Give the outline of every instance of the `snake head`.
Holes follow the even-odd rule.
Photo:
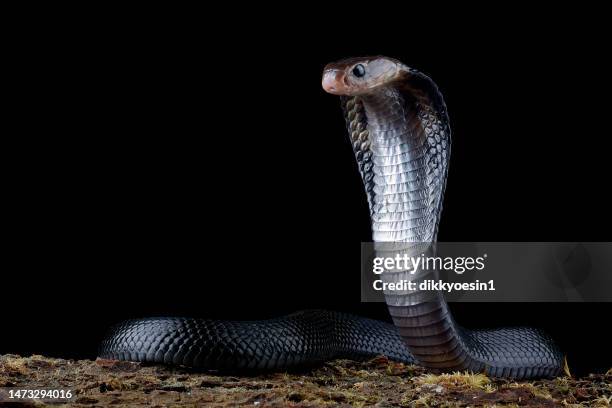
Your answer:
[[[338,95],[353,96],[366,94],[376,89],[393,83],[401,79],[402,73],[406,72],[406,67],[400,62],[391,58],[380,56],[371,57],[352,58],[328,64],[324,69],[322,81],[323,90],[331,94]]]

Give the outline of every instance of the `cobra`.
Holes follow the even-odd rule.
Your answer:
[[[427,294],[416,291],[384,294],[393,325],[386,323],[340,313],[315,310],[298,312],[289,316],[259,321],[226,321],[190,318],[149,318],[126,321],[112,328],[101,344],[99,355],[103,358],[173,364],[209,369],[232,370],[281,370],[314,364],[333,358],[363,359],[382,354],[394,360],[422,365],[434,372],[468,370],[501,377],[528,378],[557,376],[561,371],[563,356],[551,338],[536,328],[504,328],[493,330],[467,330],[456,323],[442,294],[436,292]],[[438,87],[428,76],[392,58],[378,56],[343,60],[325,66],[322,82],[323,90],[340,97],[349,135],[369,205],[373,241],[380,245],[391,243],[404,250],[424,244],[430,252],[435,247],[449,165],[451,134],[446,106]],[[402,279],[401,272],[386,278],[391,281]]]

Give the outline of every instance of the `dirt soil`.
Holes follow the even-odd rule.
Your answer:
[[[348,406],[363,407],[504,407],[509,406],[532,407],[604,407],[612,405],[612,368],[607,374],[593,375],[583,378],[560,377],[555,379],[525,382],[491,379],[481,374],[458,373],[441,375],[427,374],[423,368],[394,363],[382,357],[366,362],[338,360],[307,371],[296,373],[271,373],[254,376],[233,376],[191,371],[186,369],[106,360],[66,360],[35,356],[24,358],[14,355],[0,356],[0,387],[28,387],[69,388],[75,391],[76,399],[63,405],[70,407],[90,407],[103,406],[126,407],[150,406],[191,407],[207,406],[294,407]],[[24,401],[20,403],[4,403],[7,407],[28,406],[44,406],[51,403]]]

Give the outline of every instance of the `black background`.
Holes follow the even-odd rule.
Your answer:
[[[336,97],[323,93],[319,80],[325,63],[349,56],[380,54],[392,56],[432,76],[444,94],[453,127],[453,149],[439,241],[610,241],[609,67],[606,40],[597,32],[548,32],[518,38],[514,33],[492,39],[487,29],[466,35],[419,33],[413,28],[391,38],[374,38],[358,32],[346,36],[340,27],[327,34],[295,36],[280,30],[266,36],[244,31],[234,41],[227,33],[176,29],[114,31],[114,27],[102,25],[99,33],[80,39],[80,31],[58,29],[51,35],[32,38],[16,61],[15,92],[8,114],[13,126],[6,182],[7,265],[3,268],[3,323],[0,352],[37,353],[76,358],[94,358],[98,342],[110,325],[125,318],[156,315],[180,315],[237,319],[267,318],[306,308],[330,308],[387,320],[385,305],[359,303],[359,243],[370,239],[368,210]],[[458,322],[469,327],[532,325],[548,329],[567,354],[571,368],[580,373],[612,367],[608,332],[611,304],[531,304],[453,304]]]

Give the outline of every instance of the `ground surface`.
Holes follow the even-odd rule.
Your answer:
[[[428,374],[421,368],[393,363],[382,357],[365,363],[339,360],[302,373],[274,373],[256,376],[223,376],[180,369],[104,360],[91,360],[74,361],[33,356],[27,359],[12,355],[0,356],[0,387],[53,387],[70,388],[75,391],[76,399],[65,406],[74,407],[113,406],[235,406],[268,407],[371,406],[384,407],[407,406],[477,407],[481,406],[580,407],[612,406],[612,370],[605,375],[593,375],[580,379],[563,378],[529,382],[518,382],[490,379],[482,375],[455,374],[439,376]],[[20,406],[39,406],[45,404],[26,402]],[[11,403],[5,406],[19,406]]]

